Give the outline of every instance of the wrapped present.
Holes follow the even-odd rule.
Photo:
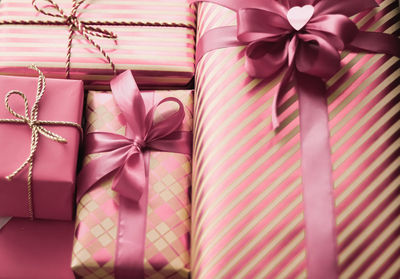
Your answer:
[[[191,184],[191,158],[187,153],[191,151],[192,109],[193,103],[192,91],[151,91],[139,93],[130,71],[114,79],[111,85],[113,94],[106,92],[89,92],[87,107],[87,124],[88,140],[83,169],[79,176],[77,219],[72,261],[72,269],[78,278],[185,278],[189,277],[190,190]],[[170,115],[178,100],[180,105],[179,112]],[[150,124],[154,113],[156,124]],[[144,110],[148,111],[145,121]],[[110,146],[106,148],[107,141]]]
[[[70,267],[70,261],[72,250],[74,227],[74,221],[68,221],[40,220],[31,221],[26,219],[17,218],[13,218],[6,227],[0,230],[0,279],[52,279],[56,278],[61,279],[76,279]]]
[[[6,101],[0,107],[0,216],[26,217],[33,218],[65,220],[71,220],[73,215],[77,163],[81,132],[80,126],[83,106],[83,85],[81,81],[46,79],[39,70],[35,68],[40,73],[38,78],[0,76],[0,99]]]
[[[69,77],[73,79],[84,80],[87,89],[108,90],[110,81],[116,72],[121,72],[128,69],[133,70],[136,78],[141,87],[183,87],[191,81],[194,71],[194,59],[195,11],[186,0],[154,1],[125,0],[116,2],[105,0],[46,0],[24,1],[2,0],[0,4],[0,74],[17,75],[27,75],[26,67],[33,63],[39,66],[47,77],[60,78]]]
[[[198,36],[194,126],[191,271],[194,278],[400,278],[400,237],[399,206],[400,164],[400,63],[398,58],[400,47],[398,37],[400,29],[398,1],[385,0],[379,1],[379,6],[373,1],[299,1],[300,8],[289,5],[295,1],[248,1],[210,0],[198,5]]]

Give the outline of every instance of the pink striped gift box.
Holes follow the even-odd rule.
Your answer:
[[[145,234],[145,243],[136,243],[136,247],[144,246],[143,270],[145,278],[189,278],[190,213],[191,161],[188,155],[168,152],[150,151],[149,165],[148,201]],[[110,279],[119,278],[116,273],[117,257],[117,239],[119,231],[120,199],[118,194],[111,189],[115,172],[96,183],[93,188],[84,195],[78,204],[76,225],[71,266],[77,278],[97,279],[104,278]],[[106,92],[89,91],[86,110],[87,122],[87,132],[106,132],[124,135],[126,131],[126,122],[112,95]],[[181,130],[186,131],[192,131],[193,92],[189,90],[178,90],[176,91],[156,91],[142,92],[150,99],[156,96],[162,99],[169,97],[174,97],[180,100],[184,105],[185,115]],[[162,119],[164,114],[171,112],[171,106],[166,104],[157,109],[156,118]],[[84,167],[95,159],[105,154],[86,154],[84,161]],[[134,242],[138,239],[128,237],[127,241]],[[119,265],[119,269],[130,268]]]
[[[245,47],[230,47],[209,51],[197,64],[194,118],[194,134],[192,216],[192,235],[191,266],[193,278],[205,279],[218,278],[309,278],[307,256],[300,146],[298,98],[293,86],[284,97],[278,109],[280,126],[276,131],[272,128],[271,112],[273,97],[279,88],[282,75],[272,80],[250,78],[245,70]],[[334,186],[337,258],[339,278],[400,278],[400,119],[400,63],[398,58],[382,54],[355,53],[344,50],[341,54],[341,69],[327,81],[330,139]],[[379,7],[351,17],[361,30],[376,31],[399,35],[400,27],[398,0],[380,0]],[[212,28],[236,25],[236,14],[232,11],[212,3],[200,3],[198,7],[198,39]]]
[[[87,89],[109,90],[108,82],[115,76],[110,61],[114,64],[118,73],[128,69],[133,70],[136,79],[141,87],[159,88],[164,87],[185,87],[194,76],[194,48],[195,24],[196,18],[194,6],[190,6],[186,0],[159,0],[155,1],[121,0],[116,1],[100,0],[86,0],[77,9],[75,17],[79,23],[73,20],[74,26],[69,23],[68,18],[71,14],[74,0],[38,0],[34,2],[44,13],[38,12],[34,7],[31,0],[1,0],[0,5],[0,74],[15,75],[27,75],[26,67],[33,63],[42,69],[46,76],[54,78],[65,78],[70,26],[73,30],[70,60],[70,78],[84,80]],[[103,53],[77,30],[80,23],[86,24],[87,28],[101,28],[116,35],[116,39],[104,38],[89,34],[89,38],[102,49]],[[35,24],[31,21],[43,21],[58,22],[58,24]],[[54,9],[54,4],[58,5],[60,9]],[[108,21],[118,25],[107,25]],[[150,26],[155,24],[168,26]],[[134,23],[139,26],[128,26]],[[109,57],[109,62],[105,55]]]

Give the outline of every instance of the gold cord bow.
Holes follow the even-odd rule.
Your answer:
[[[13,90],[7,93],[5,99],[5,105],[8,111],[17,118],[11,119],[0,119],[0,123],[7,123],[28,125],[32,131],[30,153],[25,162],[21,164],[19,168],[10,175],[6,177],[10,181],[28,165],[28,176],[27,180],[28,200],[28,210],[29,216],[32,220],[34,217],[32,195],[32,177],[34,162],[34,157],[38,147],[39,135],[40,134],[54,141],[61,143],[67,143],[66,139],[54,133],[43,127],[47,125],[58,126],[68,126],[77,128],[81,133],[82,129],[81,126],[77,123],[65,121],[52,121],[38,120],[39,103],[45,91],[46,84],[45,77],[41,71],[34,65],[29,68],[36,70],[39,75],[36,99],[29,114],[29,106],[27,97],[21,91]],[[9,104],[9,98],[13,95],[19,95],[24,101],[25,111],[25,115],[22,115],[14,111]]]
[[[68,79],[70,75],[72,43],[74,33],[77,32],[82,35],[85,39],[97,49],[109,63],[115,75],[116,73],[116,68],[114,64],[109,56],[99,44],[94,41],[91,37],[96,37],[112,39],[116,42],[117,35],[112,32],[102,28],[91,26],[90,23],[80,21],[79,16],[77,13],[78,8],[86,1],[84,0],[73,0],[73,6],[70,14],[69,15],[53,0],[45,0],[52,5],[48,8],[53,8],[57,13],[50,12],[38,7],[36,3],[36,0],[32,0],[32,4],[37,11],[45,15],[55,17],[62,18],[65,24],[69,26],[69,33],[67,50],[66,71],[66,75]],[[47,23],[52,24],[52,21]]]

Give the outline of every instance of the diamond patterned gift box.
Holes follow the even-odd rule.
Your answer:
[[[191,159],[186,155],[174,153],[152,151],[150,155],[149,190],[144,266],[145,278],[189,278],[189,273],[190,196],[191,174]],[[118,228],[118,195],[111,190],[112,177],[109,176],[97,183],[99,184],[83,197],[78,205],[76,227],[72,260],[72,269],[79,278],[91,279],[100,278],[109,279],[114,278],[116,243]],[[101,131],[125,134],[125,121],[114,101],[112,95],[106,92],[89,92],[87,108],[87,132]],[[157,94],[160,98],[173,97],[180,99],[185,106],[186,116],[181,130],[192,131],[192,112],[193,102],[192,91],[184,91],[166,91],[148,92],[142,94]],[[165,103],[157,112],[156,119],[161,118],[171,108]],[[90,154],[85,157],[84,164],[86,164],[95,158],[101,157],[101,154]]]

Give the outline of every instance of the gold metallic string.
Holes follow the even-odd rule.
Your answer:
[[[13,90],[7,93],[5,99],[5,105],[7,109],[15,118],[13,119],[0,119],[0,123],[18,124],[27,125],[31,130],[31,140],[30,153],[27,159],[13,173],[6,177],[10,181],[28,165],[27,189],[28,213],[30,218],[34,219],[32,192],[32,178],[35,154],[37,150],[39,139],[39,134],[40,134],[54,141],[61,143],[67,143],[66,139],[46,129],[44,126],[48,125],[53,126],[67,126],[76,128],[82,133],[82,127],[77,123],[65,121],[52,121],[38,120],[39,104],[42,97],[45,91],[46,85],[45,77],[41,71],[34,65],[29,67],[37,71],[39,75],[36,99],[29,114],[29,106],[27,97],[21,92],[17,90]],[[9,104],[9,98],[13,95],[18,95],[24,100],[25,114],[24,116],[14,111]]]

